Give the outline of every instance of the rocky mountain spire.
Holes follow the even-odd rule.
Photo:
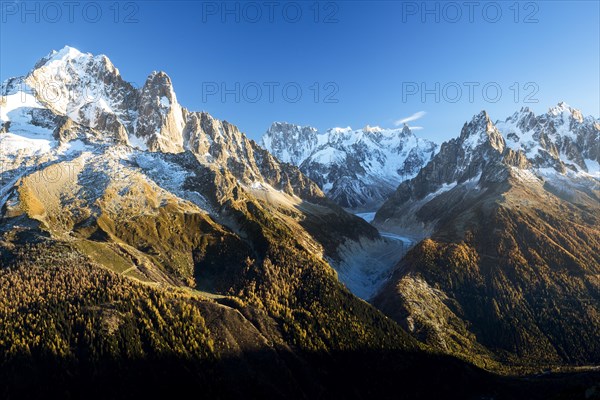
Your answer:
[[[184,128],[187,111],[180,106],[177,100],[170,77],[166,73],[155,71],[149,75],[139,94],[137,113],[137,122],[134,135],[143,142],[150,151],[155,151],[175,153],[183,151],[183,138],[182,133]]]

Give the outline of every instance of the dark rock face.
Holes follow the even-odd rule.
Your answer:
[[[104,134],[109,131],[114,138],[115,143],[124,145],[128,144],[128,133],[125,126],[121,122],[118,117],[114,114],[108,113],[104,113],[99,115],[96,126],[96,129],[100,131],[101,134]]]
[[[244,135],[236,126],[224,121],[219,121],[206,112],[190,112],[187,118],[187,122],[183,131],[183,139],[184,147],[194,153],[199,159],[208,164],[217,164],[226,168],[243,183],[250,184],[258,180],[263,180],[271,186],[288,194],[295,194],[308,199],[323,197],[322,193],[316,185],[305,176],[295,167],[281,162]]]

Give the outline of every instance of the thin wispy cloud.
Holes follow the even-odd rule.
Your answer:
[[[418,130],[422,130],[425,128],[421,126],[411,126],[410,129],[411,130],[413,131]]]
[[[394,124],[395,126],[399,126],[409,122],[415,121],[423,117],[427,113],[424,111],[420,111],[415,113],[408,117],[401,119],[395,121]]]

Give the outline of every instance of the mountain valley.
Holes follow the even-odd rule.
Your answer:
[[[195,389],[212,398],[363,398],[568,399],[598,393],[600,350],[600,121],[562,103],[539,116],[524,108],[504,121],[493,122],[485,110],[465,124],[459,136],[439,146],[414,134],[409,128],[336,128],[326,131],[275,122],[258,145],[231,123],[180,106],[169,75],[155,70],[140,89],[126,82],[107,56],[87,54],[68,46],[43,57],[28,74],[2,82],[0,106],[0,367],[0,396],[14,399],[28,386],[32,396],[124,398],[133,392],[150,397],[184,395]]]

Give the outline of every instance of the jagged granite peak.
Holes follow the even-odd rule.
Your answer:
[[[510,184],[531,179],[557,179],[556,174],[572,179],[596,180],[600,179],[600,121],[590,116],[583,118],[580,112],[562,103],[537,117],[529,108],[524,108],[502,121],[492,122],[487,112],[483,111],[475,115],[471,121],[465,123],[459,136],[442,144],[438,153],[419,172],[413,179],[402,183],[396,191],[377,213],[374,223],[384,225],[387,230],[395,226],[414,231],[414,236],[425,237],[433,230],[437,220],[431,226],[414,220],[414,210],[408,210],[403,206],[420,207],[441,195],[459,188],[473,192],[502,184]]]
[[[417,138],[407,125],[397,129],[385,129],[378,126],[366,126],[362,129],[354,130],[350,127],[342,127],[331,128],[321,133],[312,127],[306,127],[285,123],[273,123],[261,140],[262,145],[278,158],[296,165],[322,188],[327,196],[342,206],[353,209],[376,209],[400,182],[415,175],[422,166],[431,159],[437,147],[434,143],[421,138]]]
[[[460,138],[464,147],[471,148],[475,148],[481,145],[487,145],[501,153],[503,151],[505,144],[502,136],[490,118],[487,112],[483,109],[479,114],[475,115],[471,121],[467,123],[465,123],[461,131]]]
[[[496,126],[501,130],[506,140],[506,146],[516,151],[522,151],[536,168],[550,168],[563,172],[567,169],[574,171],[585,171],[593,174],[597,169],[597,164],[600,160],[600,151],[598,143],[600,128],[600,121],[591,116],[584,117],[580,111],[562,102],[556,106],[549,109],[548,113],[537,116],[530,110],[524,109],[503,121],[496,122]]]
[[[505,122],[513,123],[518,125],[520,129],[525,130],[529,130],[535,123],[535,119],[536,117],[534,112],[528,107],[523,107],[518,111],[517,111],[512,115],[505,120]],[[501,123],[501,121],[496,121],[495,124]]]
[[[206,112],[190,112],[183,132],[184,148],[193,152],[198,159],[205,165],[214,165],[224,167],[234,174],[239,181],[246,185],[254,185],[258,182],[263,182],[287,194],[295,194],[308,199],[315,199],[323,196],[322,192],[315,183],[299,172],[296,166],[286,163],[282,163],[252,140],[248,138],[234,125],[226,121],[218,120]]]
[[[409,136],[413,133],[412,132],[409,127],[405,122],[403,125],[403,126],[402,130],[400,134],[405,137],[408,136]]]
[[[182,133],[185,123],[187,111],[178,104],[170,77],[164,72],[154,71],[148,77],[139,94],[137,114],[137,122],[134,134],[135,138],[131,138],[131,141],[141,147],[153,151],[176,153],[183,151],[183,138]],[[139,139],[143,140],[140,146]]]
[[[560,102],[555,106],[550,108],[547,114],[554,116],[569,116],[575,119],[581,123],[583,119],[583,116],[580,110],[573,108],[564,102]]]

